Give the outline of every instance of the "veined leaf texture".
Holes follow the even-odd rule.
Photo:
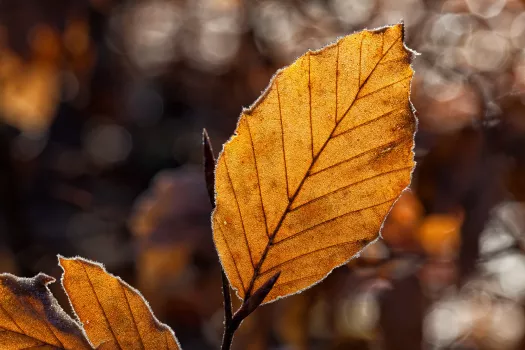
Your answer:
[[[216,208],[212,217],[214,239],[220,258],[231,284],[244,300],[280,270],[280,278],[266,298],[266,302],[298,292],[322,280],[336,267],[342,265],[377,238],[382,224],[391,207],[404,189],[409,185],[414,164],[413,151],[416,123],[409,97],[413,71],[410,65],[413,53],[404,46],[402,24],[371,31],[363,31],[345,37],[318,51],[308,52],[289,66],[277,72],[264,93],[249,109],[243,111],[234,135],[225,145],[216,165]]]
[[[111,275],[100,265],[80,258],[68,259],[60,257],[60,264],[64,270],[62,282],[75,312],[82,324],[89,339],[98,349],[109,350],[117,349],[176,350],[180,348],[172,330],[157,320],[142,295],[119,278]]]
[[[32,278],[22,278],[7,274],[0,274],[0,348],[7,350],[32,349],[93,349],[81,327],[63,311],[47,287],[48,284],[54,282],[54,278],[43,274],[38,275]]]
[[[110,274],[99,264],[80,258],[69,259],[60,257],[60,263],[64,271],[62,284],[69,298],[71,305],[81,324],[66,314],[48,289],[47,284],[54,282],[53,278],[42,273],[32,278],[22,278],[7,274],[0,274],[0,349],[11,350],[34,349],[62,349],[75,350],[80,349],[117,350],[137,349],[148,350],[179,350],[180,347],[171,329],[157,320],[142,295],[119,278]]]

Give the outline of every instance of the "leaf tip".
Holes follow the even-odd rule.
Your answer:
[[[202,135],[203,143],[204,143],[208,142],[209,144],[209,138],[208,133],[206,128],[203,128],[202,131]]]
[[[61,268],[65,271],[66,266],[69,265],[74,262],[78,258],[70,257],[65,257],[59,254],[57,254],[58,263]]]
[[[67,260],[67,258],[66,258],[60,254],[57,254],[57,257],[59,265],[61,265],[63,261]]]
[[[214,190],[215,186],[215,166],[216,162],[209,136],[206,129],[204,127],[202,132],[203,142],[203,155],[204,167],[205,179],[208,193],[210,201],[213,207],[215,207],[215,194]]]
[[[97,262],[78,256],[72,257],[65,257],[61,255],[57,255],[59,261],[59,265],[64,271],[65,272],[68,267],[69,267],[73,268],[76,264],[76,266],[89,266],[101,268],[101,269],[105,270],[104,264]]]
[[[53,277],[48,275],[41,272],[40,273],[34,277],[34,278],[36,282],[44,286],[48,286],[47,285],[55,282],[57,280]]]

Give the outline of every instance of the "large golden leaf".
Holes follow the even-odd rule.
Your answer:
[[[4,350],[33,349],[93,349],[79,325],[63,311],[48,289],[47,284],[54,282],[53,278],[44,274],[40,274],[32,278],[22,278],[7,274],[0,274],[0,348]]]
[[[276,272],[281,271],[281,276],[264,302],[298,292],[325,278],[332,269],[343,264],[377,237],[383,221],[393,203],[409,184],[413,167],[413,140],[416,124],[409,99],[410,83],[413,73],[410,64],[412,54],[403,44],[403,26],[399,24],[373,31],[364,31],[342,38],[334,44],[314,52],[307,52],[288,67],[278,72],[261,98],[241,115],[235,134],[224,147],[216,167],[216,208],[213,215],[214,240],[222,263],[231,283],[241,298],[246,298]]]
[[[60,264],[64,270],[62,282],[74,309],[92,343],[100,349],[144,349],[148,350],[167,349],[180,349],[178,343],[171,329],[157,320],[141,294],[119,278],[108,274],[101,265],[80,258],[68,259],[60,257]]]

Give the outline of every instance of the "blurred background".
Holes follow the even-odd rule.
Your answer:
[[[241,110],[258,97],[275,71],[309,49],[316,49],[354,31],[405,21],[407,45],[420,53],[414,64],[416,73],[412,85],[412,98],[419,120],[416,148],[417,165],[411,190],[404,193],[385,222],[382,240],[368,248],[359,258],[334,271],[324,282],[301,294],[260,308],[243,324],[234,341],[235,349],[525,349],[525,1],[513,0],[113,0],[0,0],[0,270],[30,277],[40,271],[59,277],[56,254],[79,255],[105,263],[107,269],[141,290],[159,318],[173,327],[184,349],[218,349],[223,319],[219,266],[210,231],[210,206],[203,178],[201,132],[206,126],[217,152],[232,133]],[[52,288],[65,308],[69,306],[57,282]]]

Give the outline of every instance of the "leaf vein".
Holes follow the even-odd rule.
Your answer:
[[[275,246],[281,243],[296,237],[302,234],[312,230],[318,227],[336,220],[346,216],[352,214],[359,212],[379,206],[387,203],[391,201],[395,200],[395,198],[394,198],[369,206],[354,210],[348,212],[314,225],[308,228],[293,234],[274,243],[273,246]]]
[[[363,126],[369,125],[369,124],[373,123],[373,122],[392,115],[397,112],[401,111],[406,110],[406,107],[400,107],[402,108],[395,109],[383,114],[380,116],[360,124],[353,127],[337,134],[332,137],[330,141],[332,141],[336,138],[340,136],[348,133]]]
[[[342,187],[320,196],[299,205],[288,211],[293,212],[303,207],[319,200],[323,198],[341,191],[370,180],[376,178],[380,177],[394,173],[404,171],[412,168],[412,166],[408,166],[402,168],[391,170],[387,172],[380,173],[352,183]]]
[[[393,44],[389,47],[383,55],[382,57],[375,65],[372,69],[370,73],[367,77],[359,87],[358,91],[357,91],[353,101],[352,102],[343,115],[339,123],[344,119],[357,100],[357,96],[362,88],[368,81],[373,74],[376,69],[379,65],[379,64],[395,44],[401,37],[400,35],[399,38],[395,40]],[[330,135],[329,140],[332,136],[334,135]]]
[[[40,320],[49,331],[54,338],[55,338],[62,348],[64,347],[63,343],[61,341],[53,331],[52,329],[46,321],[46,320],[42,318],[38,311],[34,308],[32,304],[29,303],[29,309],[31,309],[34,313],[36,317]],[[2,304],[2,308],[4,311],[15,324],[22,332],[26,332],[15,322],[14,316],[9,313],[6,308],[5,309]],[[17,298],[13,298],[24,308],[27,307]],[[25,333],[23,333],[23,334],[35,339],[38,339]],[[51,344],[49,345],[56,346],[55,344]],[[37,340],[41,341],[40,339]]]
[[[308,81],[309,101],[309,115],[310,129],[311,145],[311,149],[312,161],[314,157],[314,155],[313,126],[312,121],[312,102],[311,89],[312,91],[311,82],[311,53],[312,52],[308,51]]]
[[[402,82],[412,77],[412,73],[409,74],[409,75],[399,80],[381,87],[375,90],[357,98],[357,100],[360,100],[364,98],[374,94],[380,91],[397,84]]]
[[[236,203],[236,207],[237,207],[241,222],[241,224],[245,241],[248,253],[253,268],[254,264],[249,244],[246,232],[242,215],[240,207],[236,193],[233,182],[231,178],[228,166],[226,157],[225,156],[224,161],[228,177],[232,190]]]
[[[280,118],[281,134],[282,145],[283,155],[285,176],[286,190],[288,199],[290,199],[287,168],[286,155],[285,148],[284,135],[284,131],[282,113],[281,103],[280,96],[279,87],[277,78],[276,77],[275,84],[278,102],[279,114]]]
[[[406,142],[406,140],[410,140],[413,138],[411,137],[407,137],[399,139],[398,140],[386,143],[357,154],[353,156],[341,161],[334,164],[326,167],[315,172],[310,173],[309,175],[310,177],[318,174],[338,166],[353,160],[369,153],[397,143],[397,142],[401,142],[399,144]]]
[[[341,246],[353,244],[358,244],[362,242],[369,242],[365,240],[358,240],[356,241],[351,241],[343,242],[324,247],[320,248],[314,250],[294,257],[286,260],[278,264],[273,266],[267,270],[264,271],[260,273],[260,277],[267,274],[282,266],[290,263],[297,260],[318,252]]]
[[[126,300],[126,303],[128,307],[129,312],[130,312],[134,327],[136,330],[140,340],[140,344],[143,350],[144,348],[145,350],[145,345],[138,327],[138,325],[136,321],[135,316],[132,309],[125,289],[122,283],[121,284],[119,280],[119,286],[120,286]]]
[[[119,342],[113,329],[107,317],[105,310],[102,305],[99,299],[96,291],[89,275],[84,265],[85,264],[79,264],[81,265],[86,276],[89,284],[94,294],[96,300],[102,312],[107,325],[113,337],[114,338],[119,349],[123,349]]]
[[[325,276],[327,274],[322,274],[316,273],[318,274],[314,274],[299,278],[294,279],[286,282],[274,284],[274,288],[280,287],[294,283],[299,282],[297,281],[305,280],[313,278]]]
[[[338,103],[338,88],[339,68],[339,57],[340,41],[337,41],[336,48],[337,49],[336,56],[336,63],[335,67],[336,67],[335,87],[335,110],[334,125],[337,124]]]
[[[22,333],[19,334],[21,334],[28,335],[23,332],[25,332],[18,324],[14,318],[14,316],[9,313],[6,308],[5,308],[2,303],[3,301],[4,300],[0,301],[0,306],[2,309],[18,328]]]
[[[222,235],[227,247],[227,249],[229,253],[232,258],[233,263],[238,277],[241,283],[243,290],[243,292],[246,292],[246,290],[242,279],[235,259],[228,243],[226,236],[220,227],[220,225],[216,226],[218,227],[221,234]]]
[[[361,82],[361,72],[363,67],[362,62],[362,48],[364,39],[362,34],[361,39],[359,53],[359,74],[358,83],[359,87],[358,92],[362,85]],[[342,117],[343,119],[346,113],[345,114],[344,113]],[[354,98],[355,100],[355,97]],[[353,105],[353,102],[352,103]]]
[[[405,60],[405,57],[404,57],[400,56],[402,57],[397,57],[389,60],[383,61],[379,64],[382,65],[386,64],[388,63],[401,61]]]
[[[62,348],[64,348],[64,344],[62,342],[55,333],[46,320],[42,318],[40,314],[39,315],[38,310],[36,310],[32,304],[29,304],[29,306],[34,312],[38,319],[40,319],[45,326],[53,336],[58,342]],[[19,303],[21,304],[20,300]]]
[[[247,125],[248,131],[250,137],[250,141],[254,160],[255,169],[257,177],[257,182],[262,210],[265,227],[266,232],[266,236],[269,238],[267,219],[264,205],[262,195],[260,179],[257,163],[257,159],[254,144],[254,142],[249,124],[248,118],[246,118]]]
[[[30,349],[36,346],[51,346],[56,347],[56,345],[55,344],[51,344],[36,338],[32,336],[22,332],[25,332],[21,329],[20,328],[21,332],[16,331],[4,328],[1,328],[4,330],[0,330],[0,332],[5,332],[18,334],[26,337],[33,340],[37,341],[41,343],[40,345],[36,345],[26,348],[22,348],[25,349]]]
[[[51,344],[42,343],[42,344],[31,346],[17,349],[20,350],[26,350],[42,348],[42,347],[55,346]]]

